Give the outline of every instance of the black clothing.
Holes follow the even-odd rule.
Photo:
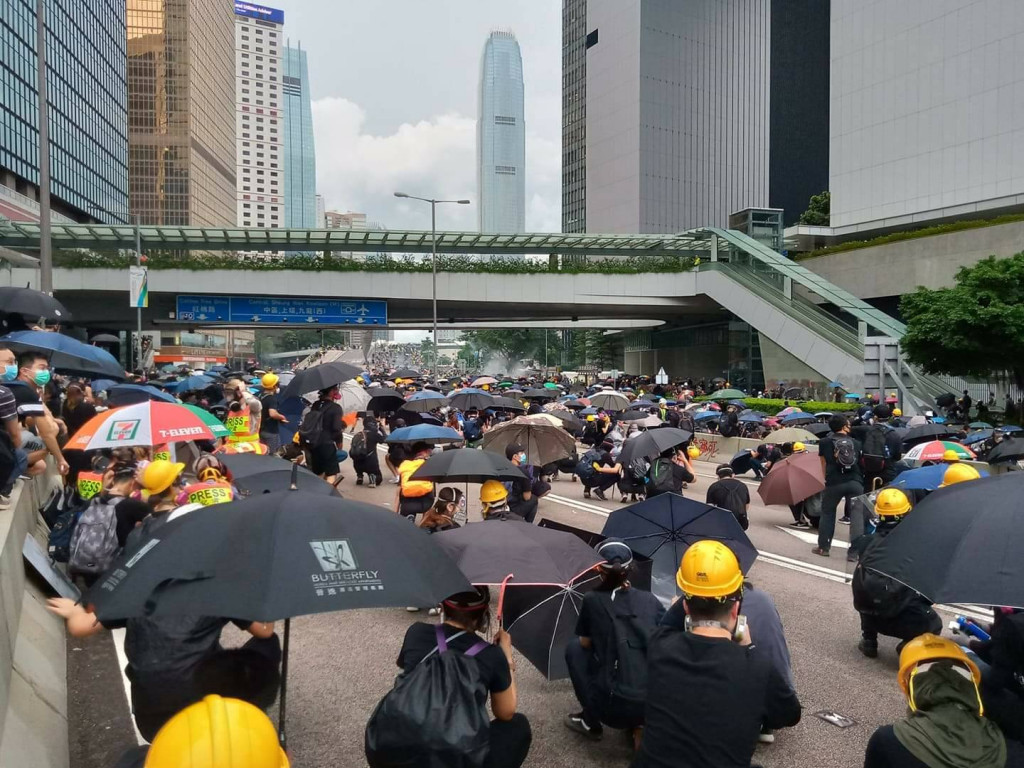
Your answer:
[[[261,405],[261,418],[259,432],[261,438],[265,436],[275,437],[279,436],[279,426],[280,422],[274,419],[270,415],[270,409],[280,412],[279,394],[271,393],[259,398]]]
[[[668,469],[671,473],[671,488],[667,490],[658,491],[650,481],[647,485],[647,497],[651,498],[665,492],[670,492],[682,495],[683,484],[696,481],[694,475],[682,465],[661,457],[654,460],[656,462],[668,465]]]
[[[330,476],[337,475],[340,471],[340,466],[337,455],[338,448],[333,442],[323,442],[316,445],[308,447],[309,457],[309,468],[315,475]]]
[[[97,414],[95,407],[91,404],[83,400],[73,407],[71,407],[69,402],[65,401],[61,411],[61,416],[68,430],[67,434],[71,436],[78,432],[79,428]]]
[[[136,499],[124,498],[115,507],[116,531],[119,547],[126,546],[128,536],[150,513],[150,507],[146,503]]]
[[[866,748],[864,768],[928,768],[930,767],[911,753],[897,738],[892,725],[878,727],[871,737]]]
[[[801,711],[799,701],[769,659],[754,647],[745,647],[724,638],[711,638],[663,626],[654,632],[649,648],[649,679],[659,683],[649,687],[643,741],[632,768],[684,768],[710,766],[717,768],[749,768],[761,726],[771,729],[795,725],[800,719]],[[669,611],[667,616],[684,611],[680,600]]]
[[[734,437],[739,435],[739,425],[738,416],[733,410],[721,416],[719,423],[719,433],[724,437]]]
[[[612,487],[619,479],[619,474],[607,473],[595,471],[590,478],[580,478],[585,489],[590,489],[597,488],[603,491]],[[598,458],[594,463],[602,467],[612,467],[616,465],[616,461],[611,456],[609,451],[601,450]]]
[[[404,672],[409,672],[429,654],[437,645],[435,625],[417,621],[409,627],[396,663]],[[510,667],[503,651],[499,646],[490,645],[474,657],[480,666],[481,679],[489,693],[500,693],[508,689],[512,683]],[[442,624],[445,635],[449,640],[449,650],[463,653],[467,651],[481,639],[478,635],[466,632],[453,640],[452,637],[462,631],[448,624]]]
[[[417,497],[410,497],[400,496],[399,503],[399,514],[405,517],[415,519],[416,515],[425,513],[434,505],[435,499],[435,494],[432,490],[430,493]]]
[[[321,444],[331,443],[336,445],[342,442],[345,426],[343,422],[344,411],[337,403],[327,400],[319,400],[311,406],[311,411],[319,411],[321,415]]]
[[[365,473],[371,476],[378,485],[383,482],[383,478],[377,448],[383,441],[383,437],[377,429],[364,429],[363,433],[366,456],[359,458],[352,457],[353,467],[359,479]]]
[[[771,462],[773,465],[782,459],[783,455],[780,447],[774,444],[759,444],[755,450],[755,457],[762,462]]]
[[[878,634],[896,638],[902,641],[908,641],[924,633],[941,634],[943,622],[936,612],[928,605],[916,605],[894,617],[884,618],[864,613],[860,614],[862,637],[868,645],[877,645]]]
[[[819,441],[819,455],[825,459],[825,481],[826,487],[842,484],[854,480],[863,485],[863,480],[860,467],[860,461],[862,454],[862,445],[853,435],[845,435],[853,440],[856,451],[856,460],[853,466],[844,471],[838,465],[835,458],[835,438],[842,436],[831,433]]]
[[[733,477],[726,477],[718,480],[709,487],[706,496],[706,503],[732,512],[744,530],[748,528],[747,506],[750,502],[750,495],[747,486],[741,481]]]

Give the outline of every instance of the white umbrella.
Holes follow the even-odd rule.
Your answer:
[[[352,379],[341,384],[339,388],[340,398],[338,403],[342,408],[345,413],[364,411],[370,399],[368,392],[359,384]]]
[[[613,391],[602,391],[595,394],[589,398],[592,406],[613,410],[623,410],[627,408],[629,404],[629,399],[624,394]]]

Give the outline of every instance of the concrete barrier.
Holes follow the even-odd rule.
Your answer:
[[[22,554],[26,534],[37,536],[45,548],[46,528],[38,514],[39,508],[55,481],[53,477],[45,475],[32,481],[17,483],[8,511],[0,511],[0,768],[68,768],[69,762],[65,628],[62,621],[45,609],[46,596],[28,576]]]

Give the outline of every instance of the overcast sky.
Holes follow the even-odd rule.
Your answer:
[[[470,198],[472,206],[445,206],[438,209],[438,228],[474,230],[476,225],[475,129],[480,58],[488,34],[494,29],[513,30],[519,41],[524,61],[527,171],[527,230],[560,231],[561,0],[281,0],[264,4],[285,10],[285,35],[308,51],[316,144],[318,192],[324,195],[328,210],[363,212],[390,229],[430,229],[429,206],[392,197],[394,190],[427,197]]]

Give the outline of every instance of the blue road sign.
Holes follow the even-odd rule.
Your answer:
[[[387,326],[387,301],[341,299],[313,299],[282,297],[270,297],[179,295],[176,300],[176,316],[178,320],[202,322],[220,322],[277,325],[346,325]]]

